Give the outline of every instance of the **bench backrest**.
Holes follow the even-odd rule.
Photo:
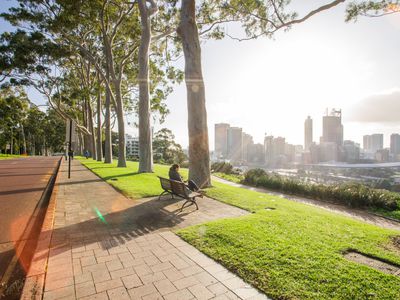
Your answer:
[[[189,195],[187,195],[186,187],[185,183],[177,181],[171,180],[170,179],[171,188],[173,193],[183,197],[185,198]]]
[[[171,182],[170,180],[165,178],[159,177],[160,181],[161,187],[165,190],[171,191],[172,190],[171,186]]]

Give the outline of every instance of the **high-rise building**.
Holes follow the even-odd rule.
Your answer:
[[[252,145],[254,145],[253,138],[252,136],[246,133],[243,133],[242,139],[243,147],[243,160],[248,162],[251,161],[251,153],[250,148],[251,150]]]
[[[264,139],[264,147],[265,157],[265,161],[267,165],[271,165],[273,162],[273,136],[265,136]]]
[[[228,137],[228,130],[230,126],[229,124],[223,123],[218,123],[220,124],[215,124],[215,145],[214,149],[215,151],[216,157],[221,158],[227,158]]]
[[[313,141],[313,122],[310,116],[309,115],[305,121],[304,128],[304,146],[306,152],[310,151],[310,148]]]
[[[228,130],[227,139],[228,143],[227,152],[227,156],[230,160],[234,162],[238,162],[242,161],[243,157],[243,149],[242,128],[236,127],[229,127]]]
[[[337,110],[333,109],[330,113],[325,116],[323,116],[323,135],[321,141],[321,142],[330,143],[336,143],[338,147],[343,145],[343,126],[341,122],[341,110]]]
[[[383,134],[373,134],[371,135],[367,135],[363,136],[363,150],[369,153],[374,153],[378,151],[383,149]]]
[[[400,134],[391,134],[390,139],[390,153],[394,156],[400,155]]]
[[[360,145],[350,140],[345,140],[344,143],[343,150],[344,148],[345,161],[348,162],[357,162],[360,158]]]

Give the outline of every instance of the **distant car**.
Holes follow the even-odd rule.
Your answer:
[[[52,156],[63,156],[66,154],[62,152],[55,152],[57,153],[52,153]]]

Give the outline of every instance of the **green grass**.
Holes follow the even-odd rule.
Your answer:
[[[111,164],[106,164],[90,159],[86,159],[83,157],[77,157],[78,160],[100,177],[126,195],[134,199],[159,195],[163,191],[160,186],[160,182],[157,176],[168,177],[169,165],[154,165],[154,173],[138,173],[138,162],[127,161],[127,168],[117,168],[117,162],[115,161]],[[180,172],[183,177],[187,177],[187,169],[181,169]]]
[[[266,194],[229,186],[218,182],[213,182],[214,187],[207,190],[209,196],[218,200],[250,211],[254,213],[244,217],[215,221],[177,231],[179,235],[200,250],[221,263],[244,279],[275,299],[400,299],[400,277],[388,275],[368,267],[344,260],[342,253],[348,249],[356,249],[360,252],[375,256],[400,265],[400,249],[395,249],[391,239],[400,232],[377,227],[317,208]],[[116,163],[108,165],[91,160],[79,159],[101,177],[127,195],[134,198],[158,195],[161,191],[157,175],[167,177],[169,166],[155,165],[155,174],[137,174],[137,162],[128,162],[128,168],[116,168]],[[187,175],[187,170],[182,170],[182,175]],[[276,210],[265,210],[266,206]]]
[[[0,155],[0,160],[8,159],[19,158],[24,157],[26,156],[17,155],[1,154]]]
[[[228,180],[235,183],[240,183],[244,178],[244,176],[242,175],[228,174],[217,172],[212,174],[215,175],[213,176],[219,177],[223,179]]]
[[[215,188],[208,189],[208,195],[223,202],[240,207],[256,213],[244,217],[215,221],[177,231],[180,236],[200,250],[221,263],[244,279],[258,288],[274,299],[400,299],[400,277],[385,274],[368,267],[351,262],[343,258],[342,253],[349,249],[355,249],[363,253],[379,257],[400,265],[400,249],[395,250],[391,238],[400,232],[380,228],[314,207],[265,194],[229,186],[219,183],[214,183]],[[276,210],[265,210],[266,206]]]

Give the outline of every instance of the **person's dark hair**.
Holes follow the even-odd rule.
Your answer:
[[[179,167],[179,165],[177,164],[173,164],[171,167],[171,169],[177,170]]]

